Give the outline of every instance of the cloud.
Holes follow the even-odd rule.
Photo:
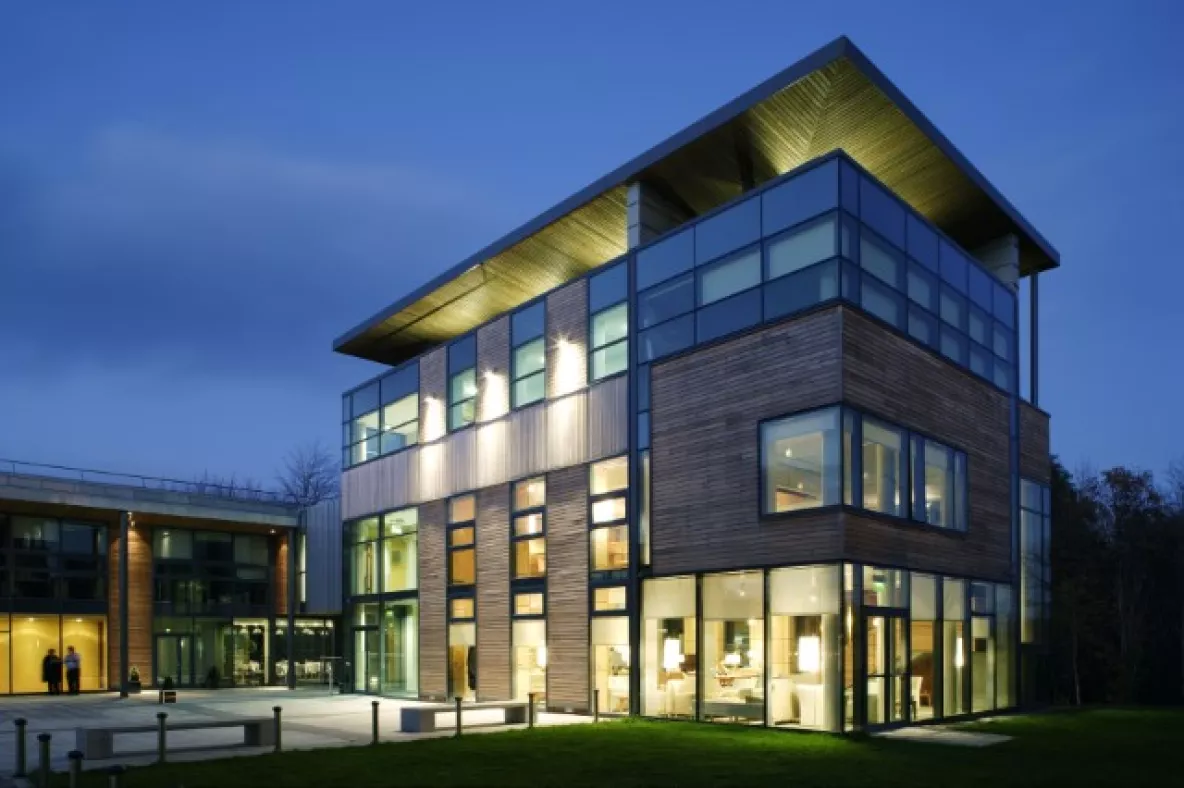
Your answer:
[[[481,212],[482,201],[461,185],[406,165],[342,161],[289,154],[231,142],[184,139],[142,128],[120,127],[95,134],[81,156],[30,162],[0,155],[0,260],[4,260],[0,302],[0,353],[9,373],[49,378],[68,367],[84,364],[110,369],[151,367],[181,379],[214,375],[307,381],[331,366],[330,340],[480,245],[500,222]]]

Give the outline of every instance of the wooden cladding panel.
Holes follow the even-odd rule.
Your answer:
[[[447,637],[445,532],[446,528],[446,501],[436,501],[419,507],[418,557],[419,595],[419,692],[422,697],[444,699],[447,694]]]
[[[836,307],[654,364],[652,375],[652,563],[656,575],[838,558],[841,550],[841,525],[837,512],[763,521],[760,515],[759,421],[839,401],[840,397],[841,322]]]
[[[1020,473],[1023,477],[1045,483],[1049,482],[1051,475],[1050,438],[1050,420],[1049,415],[1025,402],[1019,403],[1020,447]]]
[[[843,309],[843,389],[845,402],[967,452],[970,522],[966,534],[950,534],[904,523],[898,525],[850,520],[845,534],[848,558],[921,568],[940,568],[947,572],[1006,581],[1011,575],[1011,506],[1009,445],[1010,397],[954,365],[890,331],[855,310]]]
[[[551,710],[584,712],[589,709],[589,615],[588,611],[589,543],[587,519],[588,471],[583,465],[547,474],[546,548],[547,554],[547,640],[548,644],[547,705]]]
[[[480,328],[477,333],[477,376],[479,388],[477,418],[478,422],[486,422],[500,417],[510,410],[511,371],[510,354],[510,316],[505,316]]]
[[[289,588],[288,583],[289,574],[288,561],[290,543],[295,537],[295,532],[293,531],[284,536],[273,539],[276,544],[276,553],[274,579],[274,588],[275,610],[276,615],[283,616],[287,615],[288,593]]]
[[[477,585],[476,589],[478,661],[478,700],[505,700],[511,698],[511,647],[509,585],[509,485],[505,484],[479,491],[477,498]]]
[[[154,591],[153,587],[152,542],[151,529],[142,526],[129,529],[128,552],[128,665],[138,668],[143,683],[151,685],[154,681],[152,638]],[[108,552],[110,593],[108,618],[109,686],[115,689],[121,686],[124,669],[121,659],[120,644],[122,625],[120,614],[121,586],[121,527],[117,524],[109,528]]]

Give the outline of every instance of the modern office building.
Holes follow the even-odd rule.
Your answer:
[[[635,715],[843,731],[1008,709],[1036,695],[1047,595],[1048,417],[1037,405],[1037,278],[1060,264],[1056,250],[848,40],[841,38],[655,147],[400,300],[335,341],[336,350],[390,367],[342,398],[346,648],[354,690],[408,698],[536,699],[550,710]]]
[[[340,552],[338,502],[334,500],[303,510],[263,492],[0,460],[0,694],[46,692],[41,662],[51,648],[60,656],[71,646],[81,655],[81,690],[122,690],[133,667],[143,687],[158,687],[168,678],[178,687],[323,683],[331,666],[339,666]]]

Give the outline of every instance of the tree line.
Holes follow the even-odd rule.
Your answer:
[[[1117,467],[1100,472],[1082,471],[1072,475],[1054,459],[1052,468],[1051,613],[1048,662],[1053,703],[1098,703],[1151,704],[1178,703],[1184,698],[1184,511],[1184,465],[1173,466],[1161,484],[1149,472]]]

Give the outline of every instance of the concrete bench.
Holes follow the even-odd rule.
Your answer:
[[[242,727],[244,732],[243,746],[256,747],[275,746],[275,723],[273,718],[267,717],[250,718],[170,723],[165,727],[168,732]],[[116,734],[145,734],[159,732],[157,725],[76,728],[76,749],[82,752],[86,760],[101,760],[115,757],[114,738]],[[121,755],[141,754],[146,751],[140,751],[135,753],[125,752],[117,753]],[[169,751],[179,751],[187,748],[175,748],[169,747]]]
[[[484,726],[506,724],[525,724],[528,720],[528,703],[515,701],[507,702],[487,702],[463,703],[461,709],[461,721],[464,727]],[[456,705],[453,703],[416,706],[403,706],[400,712],[401,719],[400,731],[407,733],[423,733],[457,727]],[[488,712],[503,711],[503,716],[499,718],[496,714],[488,714]]]

